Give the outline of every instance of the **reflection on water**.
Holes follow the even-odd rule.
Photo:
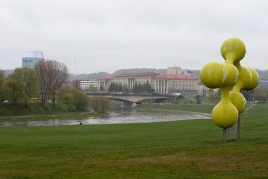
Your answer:
[[[0,122],[0,127],[19,126],[44,126],[65,125],[71,125],[88,124],[86,125],[95,124],[112,124],[135,123],[147,123],[151,122],[172,121],[192,119],[209,119],[210,115],[206,114],[186,112],[174,111],[155,111],[145,110],[147,111],[132,109],[121,109],[116,111],[111,111],[108,116],[104,117],[98,117],[83,119],[73,119],[63,120],[55,119],[39,121],[40,120],[34,121],[35,120],[28,121],[12,122],[8,121]]]

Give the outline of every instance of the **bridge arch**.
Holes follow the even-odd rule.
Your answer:
[[[166,95],[148,94],[119,94],[101,93],[87,93],[88,96],[93,97],[106,97],[109,99],[120,101],[122,102],[122,107],[135,107],[139,102],[150,99],[155,100],[165,100],[175,96],[170,95]]]

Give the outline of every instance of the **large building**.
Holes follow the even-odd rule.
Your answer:
[[[115,76],[114,75],[113,82],[116,84],[120,84],[127,87],[127,89],[134,89],[132,88],[136,85],[134,84],[146,84],[148,82],[150,85],[152,82],[153,77],[154,77],[160,73],[148,72],[144,72],[146,73],[123,73],[119,75]]]
[[[44,58],[44,56],[42,51],[29,51],[27,52],[26,52],[22,58],[22,67],[34,68],[35,64],[42,60],[46,60]]]
[[[155,93],[164,94],[175,94],[188,95],[192,96],[193,95],[197,95],[198,89],[198,80],[194,77],[185,75],[177,74],[178,75],[172,74],[159,74],[154,77],[151,84],[155,91]]]
[[[97,81],[93,81],[85,80],[81,80],[83,81],[79,81],[79,89],[80,89],[84,91],[94,91],[94,89],[95,89],[99,90],[100,88],[99,84],[101,84]]]
[[[167,74],[161,74],[153,72],[137,73],[123,73],[119,75],[113,76],[107,76],[99,79],[98,81],[100,85],[100,88],[107,92],[111,83],[119,84],[130,90],[136,85],[141,84],[145,84],[149,83],[152,87],[153,88],[155,93],[164,94],[170,94],[193,95],[197,95],[198,93],[198,79],[192,76],[192,74],[190,75],[183,75],[180,67],[168,67]]]
[[[113,81],[113,77],[112,75],[109,75],[105,76],[101,78],[100,78],[97,80],[99,84],[100,90],[101,91],[105,91],[107,92],[110,86]]]

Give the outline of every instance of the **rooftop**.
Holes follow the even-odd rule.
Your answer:
[[[171,79],[178,80],[187,80],[185,79],[192,80],[196,80],[196,78],[191,76],[186,75],[170,74],[160,74],[156,76],[155,75],[154,79],[166,79],[173,80]]]
[[[29,51],[27,52],[26,52],[22,58],[39,58],[44,59],[44,56],[42,51]]]
[[[99,81],[108,80],[112,80],[113,78],[113,76],[111,75],[106,75],[108,76],[104,76],[98,79]]]
[[[138,77],[149,76],[153,77],[157,75],[159,75],[159,73],[151,72],[145,72],[141,73],[123,73],[119,75],[114,76],[117,77]]]

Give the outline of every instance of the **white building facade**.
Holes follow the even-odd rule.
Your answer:
[[[84,91],[89,91],[94,89],[94,88],[98,90],[100,89],[100,82],[96,81],[82,80],[84,81],[79,81],[79,88]]]
[[[108,92],[109,85],[112,83],[119,84],[130,90],[134,88],[135,85],[144,84],[145,84],[149,83],[154,90],[155,93],[162,94],[180,94],[185,96],[186,95],[192,96],[193,95],[198,95],[198,90],[199,88],[198,83],[198,79],[193,76],[192,74],[188,75],[181,74],[182,72],[181,68],[179,67],[168,67],[167,74],[161,74],[153,72],[137,73],[122,73],[122,74],[111,77],[112,76],[101,78],[99,81],[99,83],[106,92]]]
[[[152,82],[153,77],[159,74],[159,73],[150,72],[146,72],[144,73],[123,73],[119,75],[115,76],[114,75],[113,82],[116,84],[122,84],[120,85],[125,86],[129,89],[134,89],[132,88],[136,85],[134,84],[146,84],[148,82],[150,85]]]
[[[192,76],[182,75],[165,74],[161,74],[154,77],[151,84],[155,91],[155,93],[164,94],[172,94],[179,93],[182,95],[188,95],[190,96],[199,94],[198,93],[198,82],[197,78],[191,77]]]

